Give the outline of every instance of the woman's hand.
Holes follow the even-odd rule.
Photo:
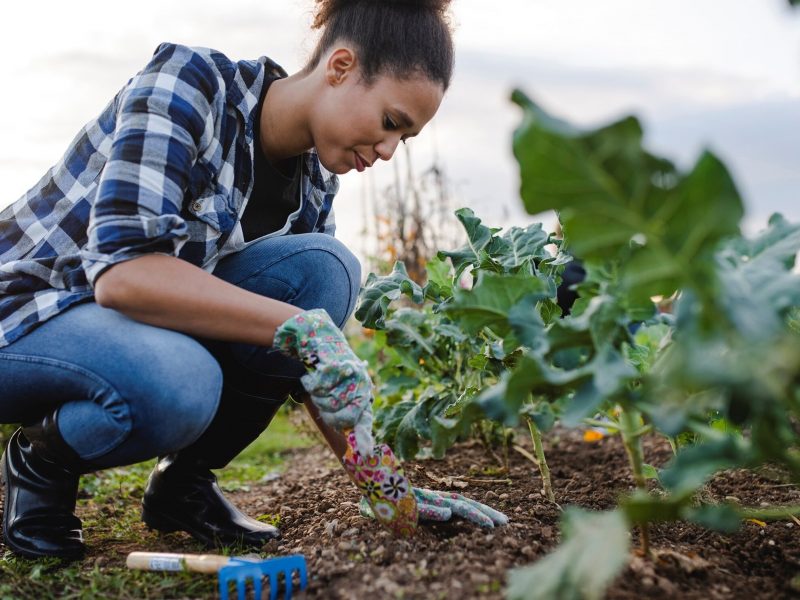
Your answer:
[[[315,309],[294,315],[276,329],[273,346],[286,354],[303,361],[309,372],[300,379],[325,424],[339,431],[352,429],[362,456],[371,455],[374,444],[372,433],[372,385],[365,363],[356,356],[342,333],[324,309]]]
[[[445,521],[450,520],[452,516],[459,516],[480,526],[489,528],[508,524],[508,516],[486,505],[470,499],[456,493],[436,491],[420,488],[411,488],[416,499],[420,520],[435,521]],[[362,515],[369,518],[375,518],[375,514],[369,503],[362,497],[359,508]]]

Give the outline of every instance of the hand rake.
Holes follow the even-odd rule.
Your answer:
[[[193,554],[133,552],[128,555],[126,563],[129,568],[156,571],[192,571],[212,574],[217,572],[221,600],[228,600],[230,584],[235,583],[237,591],[237,600],[246,600],[247,583],[251,581],[254,599],[261,600],[262,592],[262,578],[269,577],[270,600],[276,600],[278,596],[279,574],[284,574],[285,600],[289,600],[292,596],[293,588],[292,577],[294,569],[298,571],[300,580],[300,589],[305,589],[307,585],[307,573],[304,555],[293,555],[262,560],[209,554]]]

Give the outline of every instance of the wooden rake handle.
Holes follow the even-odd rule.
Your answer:
[[[128,568],[133,569],[155,571],[191,571],[212,574],[217,573],[220,569],[228,564],[230,557],[220,555],[206,554],[165,553],[149,552],[132,552],[127,556],[126,563]]]

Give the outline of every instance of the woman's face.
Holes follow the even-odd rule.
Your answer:
[[[320,160],[324,167],[333,173],[342,174],[354,169],[361,172],[379,160],[390,160],[400,142],[418,134],[436,113],[443,97],[443,86],[420,74],[402,80],[390,75],[379,75],[370,86],[363,81],[353,54],[348,51],[337,50],[330,57],[326,65],[324,90],[317,104],[310,124],[312,137]]]

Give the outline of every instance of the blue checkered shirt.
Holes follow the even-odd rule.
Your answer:
[[[70,306],[93,299],[95,280],[111,265],[151,253],[177,256],[210,272],[221,257],[244,247],[240,219],[253,188],[254,119],[260,92],[266,79],[286,76],[284,70],[267,58],[234,62],[215,50],[161,43],[147,66],[126,84],[96,119],[82,128],[61,159],[30,191],[0,213],[0,347],[6,346]],[[275,235],[314,232],[334,234],[332,202],[338,187],[337,177],[324,169],[313,151],[303,155],[299,207]]]

